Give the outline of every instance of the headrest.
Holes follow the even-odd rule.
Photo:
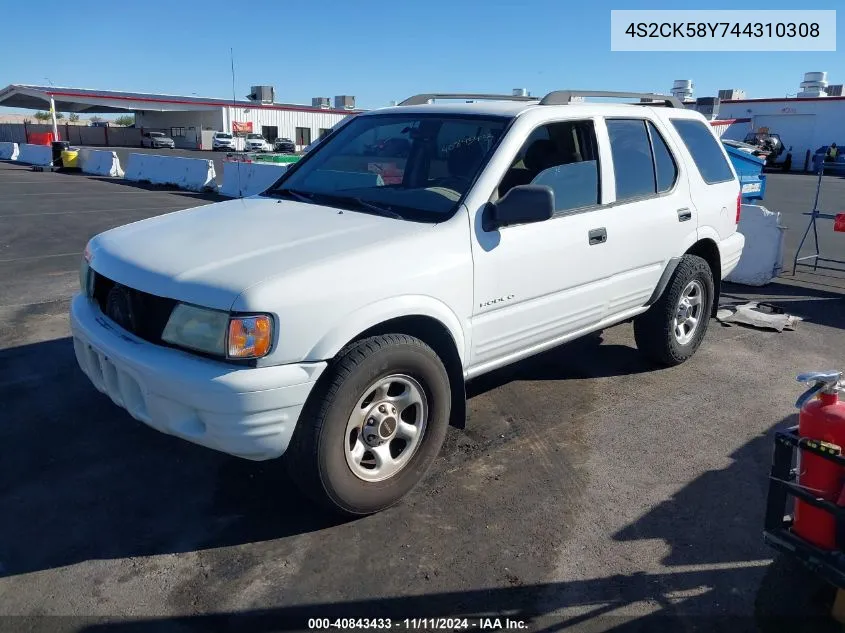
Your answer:
[[[528,148],[523,159],[523,163],[528,170],[540,172],[556,164],[555,159],[557,152],[557,146],[553,141],[545,139],[540,139],[532,143]]]
[[[455,177],[464,178],[468,178],[472,176],[479,164],[483,160],[484,153],[479,143],[474,140],[472,142],[462,143],[456,148],[449,152],[447,159],[447,168],[450,175]]]

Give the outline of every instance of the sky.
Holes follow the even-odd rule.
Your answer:
[[[420,92],[462,91],[508,93],[514,88],[528,88],[533,96],[564,88],[668,92],[674,79],[692,79],[696,96],[714,96],[719,88],[742,88],[751,97],[779,97],[796,94],[806,71],[828,71],[830,83],[845,83],[845,57],[842,52],[610,52],[610,9],[759,9],[762,20],[770,9],[836,9],[839,1],[734,0],[730,3],[626,0],[508,0],[250,0],[243,2],[216,0],[149,0],[130,3],[42,0],[35,13],[28,2],[2,0],[3,52],[0,58],[0,87],[14,83],[232,98],[231,47],[235,60],[235,96],[243,99],[252,84],[275,85],[276,102],[309,103],[313,96],[356,95],[358,107],[375,108]],[[839,15],[837,30],[843,32]]]

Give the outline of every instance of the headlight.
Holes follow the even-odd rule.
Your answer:
[[[79,278],[80,290],[84,295],[89,296],[91,295],[90,288],[92,276],[93,276],[90,267],[91,252],[89,244],[86,244],[80,264],[79,273]]]
[[[186,304],[177,304],[170,317],[162,335],[162,340],[185,348],[221,356],[225,355],[225,340],[229,317],[227,312],[202,308]]]
[[[186,304],[177,304],[170,317],[162,335],[163,340],[172,344],[189,349],[224,357],[240,359],[251,359],[263,357],[269,353],[272,342],[272,321],[268,315],[231,316],[226,312],[204,308]]]

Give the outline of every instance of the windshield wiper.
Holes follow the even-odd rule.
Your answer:
[[[389,208],[381,206],[354,196],[344,196],[325,193],[303,192],[291,189],[283,188],[268,192],[272,196],[283,195],[291,197],[303,202],[310,203],[315,203],[321,200],[329,202],[337,202],[342,203],[349,202],[353,203],[359,207],[363,207],[382,216],[397,219],[405,219],[402,215]]]
[[[313,194],[308,194],[291,189],[282,188],[278,189],[272,190],[268,194],[272,196],[284,195],[306,203],[314,203]]]
[[[389,208],[381,206],[357,197],[349,197],[345,199],[353,201],[359,205],[367,208],[385,217],[389,217],[401,220],[405,217]]]

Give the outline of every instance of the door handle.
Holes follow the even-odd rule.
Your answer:
[[[607,233],[605,228],[601,227],[596,229],[590,230],[588,234],[589,240],[589,244],[593,245],[605,243],[607,240]]]
[[[692,219],[692,211],[688,208],[682,208],[677,210],[677,213],[679,222],[683,222],[688,221]]]

